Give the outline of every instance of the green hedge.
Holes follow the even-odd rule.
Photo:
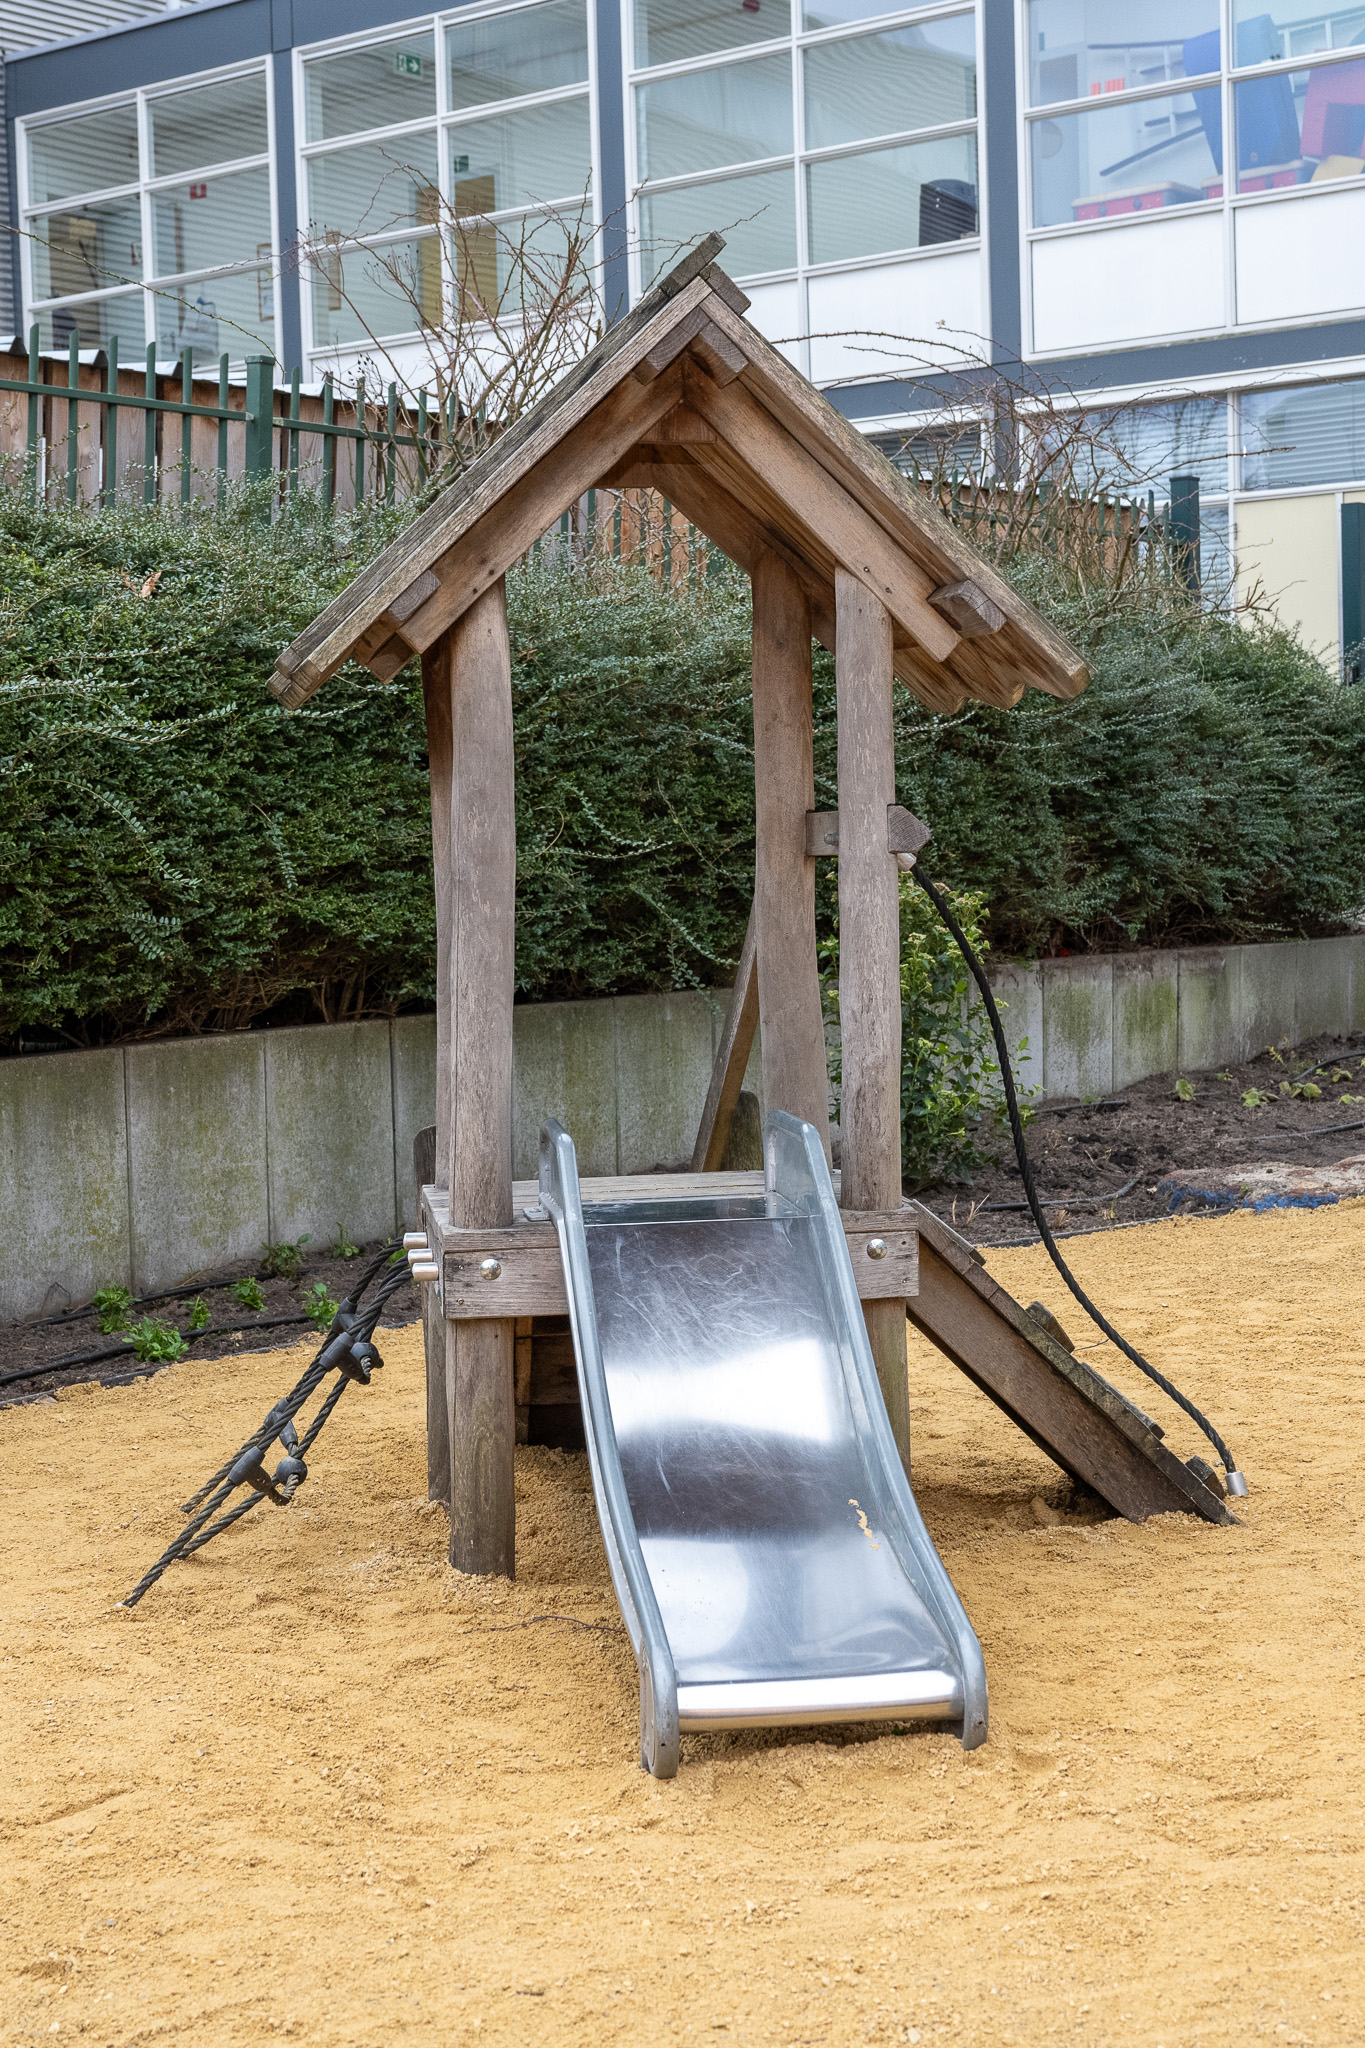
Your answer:
[[[0,1034],[91,1043],[126,1035],[373,1014],[432,1003],[434,942],[421,692],[412,672],[387,685],[348,668],[300,713],[282,713],[263,687],[276,653],[393,531],[394,514],[333,521],[303,514],[265,531],[242,512],[198,518],[37,510],[0,494]],[[1035,563],[1017,572],[1091,654],[1096,681],[1069,706],[1032,694],[1011,714],[975,707],[938,719],[897,693],[898,796],[933,824],[935,865],[952,881],[984,892],[996,953],[1241,939],[1344,929],[1365,902],[1365,691],[1342,691],[1288,635],[1201,618],[1169,601],[1095,611]],[[544,999],[717,982],[736,956],[752,887],[752,825],[747,589],[736,574],[672,595],[638,571],[547,569],[510,580],[519,789],[518,987],[523,998]],[[832,666],[816,664],[818,800],[836,802]],[[822,919],[833,919],[835,864],[820,864]]]

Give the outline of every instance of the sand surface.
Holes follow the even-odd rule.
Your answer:
[[[178,1526],[174,1506],[249,1432],[307,1350],[177,1367],[143,1386],[86,1392],[0,1414],[5,1555],[0,1703],[0,2041],[389,2043],[701,2041],[1148,2044],[1365,2041],[1361,1457],[1365,1363],[1365,1206],[1157,1225],[1069,1246],[1082,1280],[1222,1424],[1254,1487],[1240,1527],[1046,1518],[1065,1488],[1054,1468],[935,1352],[914,1347],[916,1494],[983,1643],[990,1683],[991,1741],[969,1757],[946,1732],[821,1731],[686,1739],[678,1780],[659,1785],[638,1770],[635,1670],[614,1608],[583,1459],[541,1449],[518,1452],[520,1576],[515,1586],[450,1574],[443,1511],[426,1506],[419,1331],[390,1332],[377,1385],[348,1394],[313,1454],[313,1475],[288,1513],[266,1505],[126,1613],[113,1606]],[[1040,1295],[1085,1339],[1040,1252],[993,1252],[990,1267],[1024,1301]],[[1195,1431],[1151,1396],[1175,1449],[1202,1449]]]

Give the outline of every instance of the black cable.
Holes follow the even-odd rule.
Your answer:
[[[73,1354],[25,1369],[0,1375],[0,1387],[24,1380],[118,1357],[136,1359],[136,1354],[126,1340],[115,1346],[87,1353]],[[201,1330],[179,1332],[186,1344],[224,1334],[243,1334],[254,1331],[311,1323],[313,1319],[306,1314],[264,1319],[258,1322],[205,1327]],[[178,1361],[165,1360],[137,1360],[153,1370]]]
[[[911,871],[951,935],[981,995],[992,1032],[1021,1179],[1032,1217],[1048,1255],[1069,1291],[1097,1327],[1138,1368],[1192,1419],[1216,1450],[1228,1474],[1246,1485],[1217,1429],[1185,1395],[1126,1341],[1080,1287],[1059,1251],[1038,1198],[1015,1091],[1008,1048],[993,993],[980,962],[961,929],[945,896],[917,864]]]

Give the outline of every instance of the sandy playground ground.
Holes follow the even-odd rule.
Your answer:
[[[1141,1527],[1056,1516],[1057,1472],[936,1352],[914,1347],[916,1493],[985,1648],[991,1740],[971,1757],[946,1732],[808,1731],[686,1739],[680,1777],[660,1785],[638,1769],[635,1670],[614,1608],[583,1459],[541,1449],[518,1452],[519,1581],[459,1581],[445,1566],[445,1514],[425,1504],[419,1331],[392,1332],[377,1385],[349,1393],[314,1453],[312,1478],[287,1514],[266,1505],[126,1613],[113,1606],[178,1526],[174,1507],[249,1431],[306,1351],[179,1366],[147,1383],[0,1413],[5,1554],[0,1732],[0,2048],[59,2035],[92,2043],[585,2043],[669,2040],[771,2044],[884,2042],[1140,2044],[1365,2042],[1361,1431],[1365,1376],[1365,1205],[1149,1227],[1071,1244],[1080,1278],[1221,1423],[1254,1488],[1237,1530],[1166,1517]],[[991,1268],[1024,1301],[1040,1295],[1084,1338],[1039,1250],[992,1253]],[[1200,1440],[1161,1405],[1169,1441],[1187,1456]]]

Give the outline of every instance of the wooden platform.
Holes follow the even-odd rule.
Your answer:
[[[1229,1508],[1164,1444],[1162,1428],[1138,1406],[1060,1343],[987,1273],[981,1254],[920,1204],[907,1200],[898,1213],[847,1212],[844,1225],[863,1301],[905,1298],[910,1321],[1056,1463],[1131,1521],[1166,1512],[1192,1513],[1213,1524],[1233,1523]],[[422,1188],[423,1224],[442,1265],[443,1314],[450,1320],[515,1317],[515,1428],[519,1441],[576,1449],[584,1444],[576,1371],[556,1232],[548,1219],[523,1213],[539,1207],[538,1184],[524,1180],[513,1185],[515,1224],[506,1230],[455,1230],[449,1225],[447,1191],[428,1184]],[[584,1205],[762,1193],[760,1172],[707,1172],[589,1178],[581,1183]],[[889,1246],[885,1258],[868,1259],[867,1243],[878,1236]],[[486,1278],[480,1268],[491,1257],[499,1273]]]

